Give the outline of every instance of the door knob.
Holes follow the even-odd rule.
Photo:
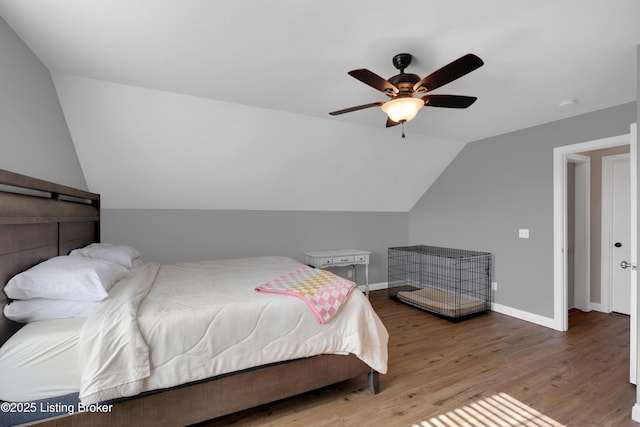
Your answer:
[[[636,270],[636,266],[626,261],[622,261],[620,265],[623,269],[629,268],[629,267],[633,269],[631,270]]]

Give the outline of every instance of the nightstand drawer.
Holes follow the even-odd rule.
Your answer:
[[[349,263],[353,263],[354,261],[355,256],[341,256],[337,257],[333,257],[333,262],[334,264]]]
[[[355,262],[360,263],[368,263],[368,255],[356,255],[355,258]]]
[[[318,267],[334,265],[334,258],[330,257],[325,257],[327,258],[317,258],[315,264]]]

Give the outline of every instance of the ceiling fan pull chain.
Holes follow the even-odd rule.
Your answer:
[[[403,121],[401,122],[402,130],[402,138],[405,138],[404,125],[405,122]]]

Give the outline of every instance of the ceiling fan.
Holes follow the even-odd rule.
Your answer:
[[[377,106],[381,106],[388,117],[386,127],[394,126],[413,119],[422,106],[453,108],[466,108],[473,104],[477,98],[468,96],[440,94],[430,94],[430,92],[457,79],[482,66],[484,62],[474,54],[469,53],[446,65],[422,79],[416,74],[405,73],[404,70],[411,64],[412,54],[402,53],[394,56],[392,62],[400,73],[385,80],[385,79],[367,69],[358,69],[347,72],[348,74],[368,85],[382,92],[392,99],[385,102],[375,102],[330,112],[329,115],[338,115]],[[413,96],[425,94],[421,98]]]

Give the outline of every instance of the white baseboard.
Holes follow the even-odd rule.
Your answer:
[[[369,290],[372,291],[386,289],[388,288],[388,282],[379,282],[381,283],[377,283],[369,284]],[[365,285],[358,285],[358,289],[359,289],[364,292],[365,290]]]
[[[555,329],[555,322],[553,318],[542,316],[496,303],[492,303],[492,311],[503,314],[523,320],[543,326],[550,328]]]
[[[640,404],[636,402],[632,408],[632,413],[631,417],[633,421],[640,422]]]
[[[538,315],[517,309],[495,303],[491,303],[491,310],[503,314],[533,323],[554,329],[555,324],[554,319]],[[370,291],[388,289],[388,282],[381,282],[379,283],[369,284]],[[365,285],[358,285],[359,290],[365,291]]]

